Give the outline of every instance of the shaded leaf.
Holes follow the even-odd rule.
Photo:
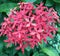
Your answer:
[[[3,42],[0,41],[0,53],[2,51],[3,47]]]
[[[52,0],[55,2],[60,3],[60,0]]]
[[[54,2],[51,0],[46,0],[45,6],[53,6]]]
[[[44,0],[38,0],[37,2],[37,0],[33,3],[35,4],[39,4]]]
[[[0,56],[9,56],[7,54],[1,53],[0,52]]]
[[[59,17],[60,15],[60,4],[56,4],[55,6],[56,12],[57,10]]]
[[[21,51],[20,53],[19,51],[18,56],[26,56],[26,54],[23,54]]]

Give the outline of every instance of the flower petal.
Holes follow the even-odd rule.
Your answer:
[[[36,32],[32,32],[29,34],[34,35],[36,34]]]
[[[26,22],[29,22],[29,19],[25,18]]]
[[[36,26],[36,24],[34,23],[31,24],[34,26]]]
[[[25,26],[28,27],[30,26],[30,23],[29,23]]]
[[[40,40],[40,34],[39,33],[36,35],[39,40]]]

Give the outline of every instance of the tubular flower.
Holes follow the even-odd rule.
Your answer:
[[[16,9],[16,8],[10,11],[10,13],[7,18],[4,18],[4,22],[1,23],[0,33],[0,37],[2,35],[6,35],[7,37],[7,39],[3,41],[10,43],[12,43],[16,45],[18,44],[19,46],[18,45],[16,49],[18,50],[21,49],[23,53],[24,51],[24,50],[27,46],[31,46],[29,47],[34,48],[34,46],[38,44],[39,41],[41,43],[43,39],[46,43],[47,42],[46,38],[48,37],[53,38],[53,34],[55,34],[57,30],[57,28],[55,26],[56,21],[60,22],[59,20],[59,16],[58,16],[56,11],[52,8],[48,9],[45,5],[44,7],[42,2],[39,6],[38,4],[36,8],[35,8],[32,3],[27,3],[21,2],[23,3],[19,3],[19,10]]]

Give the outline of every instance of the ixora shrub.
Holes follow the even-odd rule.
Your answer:
[[[47,43],[47,39],[46,41],[47,37],[53,38],[53,34],[55,34],[58,29],[55,27],[56,22],[60,22],[59,20],[59,16],[58,16],[56,11],[52,8],[49,9],[45,6],[43,6],[43,3],[40,4],[35,7],[34,7],[32,3],[28,3],[20,2],[18,7],[20,8],[16,9],[18,8],[14,8],[14,9],[10,11],[10,13],[7,18],[4,18],[4,22],[1,23],[0,33],[0,37],[2,35],[6,35],[7,37],[6,41],[5,39],[4,42],[8,42],[8,44],[12,43],[15,44],[16,47],[17,45],[16,49],[19,50],[21,49],[24,54],[24,50],[27,46],[31,46],[29,47],[34,48],[35,45],[38,45],[38,43],[42,43],[42,40],[45,40],[43,41]]]

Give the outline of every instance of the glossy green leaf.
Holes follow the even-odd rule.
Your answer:
[[[60,0],[53,0],[54,2],[59,3],[60,3]]]
[[[0,12],[4,12],[9,13],[10,9],[12,9],[18,4],[14,3],[4,3],[0,5]]]
[[[50,47],[48,48],[42,48],[42,51],[48,55],[51,56],[59,56],[58,52],[54,49]]]
[[[46,0],[45,6],[53,6],[54,2],[51,0]]]
[[[24,2],[31,2],[32,3],[36,1],[37,0],[24,0]]]

